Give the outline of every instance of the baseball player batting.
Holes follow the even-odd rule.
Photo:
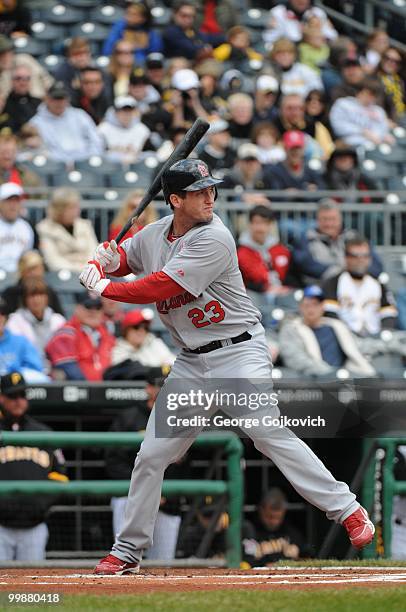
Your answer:
[[[80,280],[87,288],[113,300],[139,304],[156,302],[160,316],[181,351],[174,364],[168,379],[197,379],[203,376],[226,379],[271,379],[271,362],[260,314],[247,295],[238,266],[235,243],[231,233],[213,211],[220,180],[213,177],[206,163],[195,159],[186,159],[175,163],[162,174],[162,187],[165,199],[172,209],[171,214],[149,225],[117,247],[114,242],[101,244],[96,249],[94,258],[81,273]],[[194,430],[189,437],[155,438],[155,407],[148,422],[144,440],[134,464],[123,526],[109,555],[99,562],[95,569],[96,574],[117,575],[138,573],[143,551],[151,545],[155,519],[159,508],[163,476],[168,465],[182,457],[197,435]],[[257,449],[272,460],[294,487],[306,500],[325,512],[329,519],[343,524],[354,547],[360,549],[372,541],[375,530],[366,510],[360,506],[347,484],[337,481],[307,445],[287,429],[278,429],[275,436],[258,428],[247,430]],[[104,274],[121,277],[130,273],[146,275],[132,282],[111,282]]]

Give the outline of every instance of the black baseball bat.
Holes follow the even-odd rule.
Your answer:
[[[134,214],[128,220],[116,237],[114,242],[118,245],[130,229],[134,222],[141,214],[152,200],[157,196],[161,189],[161,178],[164,171],[175,163],[181,159],[187,158],[208,130],[210,126],[208,122],[198,117],[195,122],[187,132],[181,142],[179,143],[156,176],[151,185],[145,193]]]

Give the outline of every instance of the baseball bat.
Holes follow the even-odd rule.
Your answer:
[[[208,122],[198,117],[185,135],[180,143],[176,147],[161,169],[144,195],[135,212],[128,220],[116,237],[115,241],[117,245],[121,242],[123,238],[130,229],[134,222],[142,213],[151,201],[157,196],[161,189],[161,177],[165,170],[181,159],[187,158],[208,130],[210,126]]]

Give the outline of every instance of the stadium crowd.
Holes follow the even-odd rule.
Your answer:
[[[223,180],[226,202],[246,205],[233,225],[240,267],[247,290],[263,315],[274,363],[288,376],[334,378],[345,369],[351,377],[385,375],[375,359],[390,354],[403,373],[406,357],[406,290],[400,290],[397,303],[385,279],[385,263],[377,253],[368,229],[376,197],[368,192],[399,184],[399,176],[405,172],[406,116],[405,62],[402,50],[392,44],[384,28],[349,37],[309,0],[251,4],[229,0],[179,0],[163,5],[145,0],[111,2],[115,18],[112,22],[96,1],[85,16],[89,22],[79,26],[69,2],[60,2],[66,13],[45,7],[31,12],[22,2],[0,3],[0,267],[2,273],[0,307],[0,375],[10,387],[9,374],[20,372],[28,383],[74,380],[92,381],[146,379],[151,368],[171,366],[177,351],[159,325],[154,308],[132,309],[82,292],[77,282],[74,301],[66,301],[59,290],[61,278],[76,278],[102,238],[81,210],[82,195],[91,187],[128,187],[128,193],[114,210],[109,235],[113,239],[142,197],[142,189],[123,180],[127,172],[139,172],[145,159],[157,171],[197,116],[207,119],[212,127],[196,152]],[[312,222],[283,217],[272,209],[273,190],[287,207],[307,191],[308,201],[318,205]],[[358,201],[367,204],[363,235],[344,224],[341,205]],[[286,499],[276,490],[260,503],[257,531],[266,530],[266,507],[273,504],[283,520]],[[49,196],[45,217],[35,225],[29,212],[42,187]],[[128,237],[159,217],[152,203],[128,233]],[[245,540],[246,556],[251,563],[259,555],[252,525]],[[390,157],[387,176],[370,170],[371,152],[376,153],[374,168],[379,170],[380,154]],[[346,192],[334,197],[318,197],[319,189]],[[297,544],[286,557],[296,558],[301,544]],[[42,21],[50,37],[43,37]]]

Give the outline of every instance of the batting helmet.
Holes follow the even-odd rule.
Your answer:
[[[166,202],[170,204],[169,198],[171,194],[183,191],[195,191],[219,184],[223,181],[213,177],[208,166],[204,161],[197,159],[185,159],[177,162],[168,168],[162,175],[162,188]],[[215,195],[217,198],[217,188]]]

